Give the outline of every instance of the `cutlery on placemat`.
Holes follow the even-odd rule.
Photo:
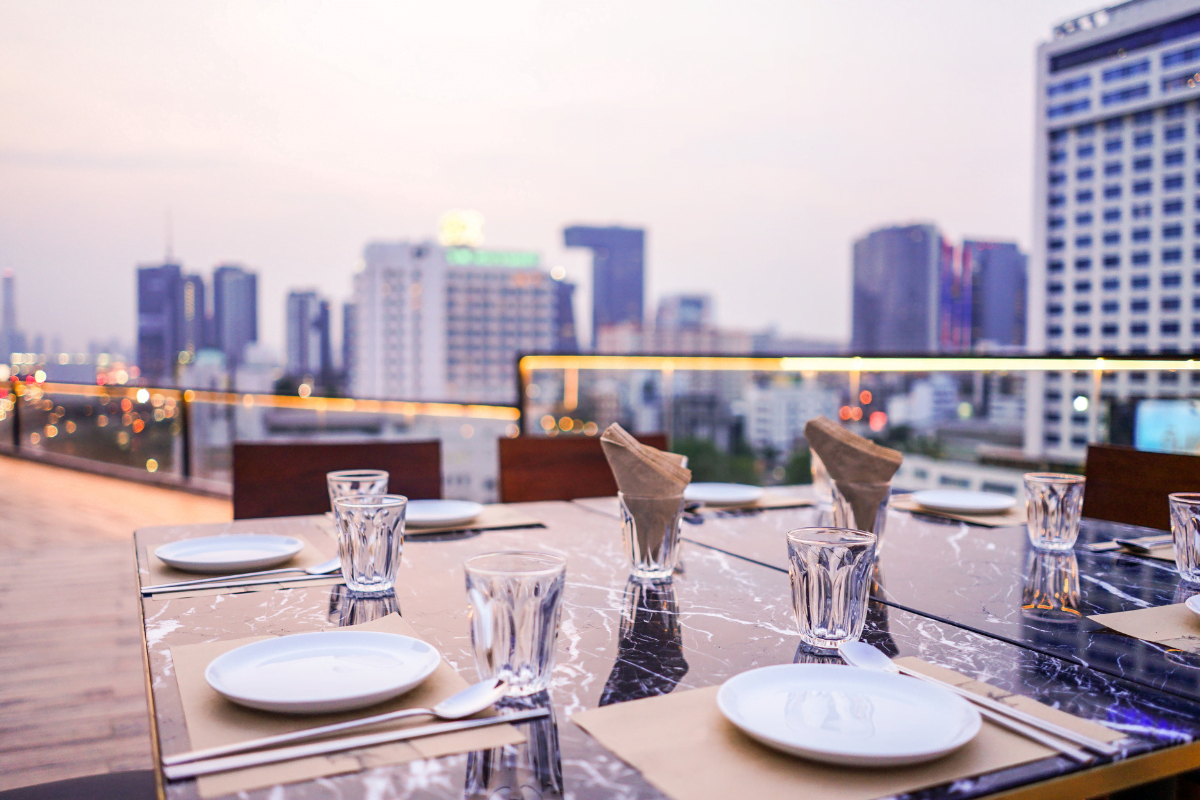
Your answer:
[[[494,705],[507,692],[508,684],[502,679],[489,679],[457,692],[431,708],[412,708],[257,739],[164,757],[162,761],[164,766],[171,766],[274,747],[279,745],[297,742],[330,734],[410,717],[428,715],[444,720],[455,720],[470,716]]]
[[[142,594],[155,593],[170,590],[180,591],[195,588],[210,588],[213,584],[220,585],[228,584],[233,586],[236,581],[294,572],[300,572],[312,577],[325,577],[340,569],[340,558],[335,558],[307,568],[296,567],[227,575],[141,587]],[[302,575],[290,580],[306,580]],[[265,582],[276,582],[273,579]]]
[[[538,708],[498,715],[493,717],[439,723],[374,734],[368,734],[256,752],[216,758],[164,767],[164,774],[168,780],[178,780],[227,771],[361,748],[410,739],[541,718],[550,715],[549,709]]]
[[[974,693],[898,664],[877,648],[864,642],[846,642],[839,647],[839,653],[851,666],[900,673],[942,686],[978,706],[980,713],[991,721],[1054,749],[1081,763],[1092,761],[1091,756],[1053,737],[1071,742],[1101,755],[1112,756],[1121,752],[1116,745],[1100,741],[1006,705],[986,696]]]

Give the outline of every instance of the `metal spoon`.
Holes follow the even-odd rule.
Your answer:
[[[214,576],[205,578],[142,587],[141,592],[146,593],[179,586],[201,585],[206,583],[231,581],[292,572],[302,572],[312,575],[323,575],[332,573],[338,570],[341,564],[340,558],[336,557],[325,562],[307,568],[293,567],[246,573]]]
[[[1110,756],[1120,752],[1118,747],[1075,732],[998,702],[988,697],[974,693],[895,663],[883,652],[868,643],[858,641],[844,643],[838,647],[839,654],[851,666],[872,670],[907,675],[941,686],[974,704],[981,715],[995,723],[1057,751],[1083,764],[1093,760],[1092,756],[1058,739],[1065,739],[1095,752]]]
[[[418,708],[401,710],[358,719],[201,750],[162,758],[163,766],[183,764],[211,758],[258,750],[278,745],[303,741],[334,733],[417,716],[431,716],[445,720],[454,720],[473,715],[491,706],[505,694],[509,686],[505,680],[493,678],[470,686],[444,700],[432,708]]]

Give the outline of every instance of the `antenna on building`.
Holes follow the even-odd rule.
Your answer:
[[[167,206],[165,213],[165,248],[166,252],[165,261],[169,263],[173,262],[173,236],[172,215],[170,206]]]

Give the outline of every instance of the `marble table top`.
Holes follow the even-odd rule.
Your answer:
[[[1180,580],[1173,563],[1112,551],[1091,553],[1084,544],[1162,532],[1085,518],[1075,551],[1060,555],[1033,550],[1024,527],[988,528],[891,509],[881,542],[876,597],[901,607],[1139,683],[1200,701],[1200,657],[1115,633],[1087,617],[1091,615],[1180,603],[1200,591],[1200,587]],[[783,570],[787,570],[786,531],[819,523],[819,508],[766,511],[758,515],[730,514],[711,516],[685,528],[686,538]]]
[[[787,576],[775,565],[728,554],[740,542],[765,544],[811,511],[773,511],[751,516],[718,516],[687,528],[682,570],[667,584],[647,585],[629,580],[617,519],[571,502],[522,504],[545,527],[491,532],[407,537],[394,601],[352,599],[341,586],[313,586],[190,597],[163,595],[143,599],[155,732],[163,755],[190,749],[169,650],[170,646],[267,634],[287,634],[361,622],[396,609],[469,680],[476,678],[469,643],[462,560],[476,553],[512,548],[550,550],[568,556],[567,585],[552,688],[540,701],[553,709],[552,719],[527,724],[528,743],[495,751],[446,757],[244,793],[245,798],[401,798],[662,797],[658,790],[569,721],[576,711],[672,691],[714,685],[755,666],[830,659],[798,648]],[[1054,654],[1051,647],[1025,647],[1019,635],[1008,641],[889,603],[918,599],[917,579],[927,580],[935,596],[955,577],[935,574],[946,562],[932,562],[926,571],[883,562],[884,602],[872,602],[864,638],[894,655],[914,655],[1130,734],[1119,760],[1142,759],[1141,780],[1200,766],[1200,704]],[[1064,758],[1056,757],[912,795],[916,797],[974,797],[1057,778],[1068,780],[1121,766],[1082,768]],[[142,530],[136,535],[138,565],[144,570],[152,548],[166,540],[230,531],[282,532],[316,524],[309,517]],[[197,797],[194,781],[166,783],[166,796],[175,800]],[[955,532],[923,522],[930,542],[954,540]],[[914,535],[898,523],[895,554]],[[975,529],[955,541],[960,551]]]

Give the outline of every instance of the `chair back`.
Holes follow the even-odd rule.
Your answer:
[[[439,440],[427,441],[339,443],[235,443],[233,449],[233,517],[237,519],[320,514],[330,510],[325,473],[347,469],[382,469],[389,473],[389,492],[415,499],[439,499],[442,495],[441,447]]]
[[[556,437],[521,436],[499,439],[499,496],[503,503],[577,499],[587,497],[616,496],[616,483],[603,452],[599,437],[560,436]],[[636,436],[640,442],[664,450],[668,447],[665,434],[645,434]]]
[[[1200,457],[1192,455],[1143,451],[1127,446],[1103,445],[1089,445],[1087,455],[1083,516],[1164,530],[1170,528],[1168,495],[1177,492],[1200,492]]]

